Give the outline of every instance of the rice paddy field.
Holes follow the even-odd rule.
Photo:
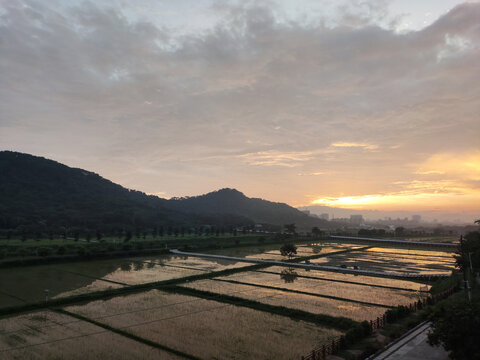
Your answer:
[[[0,308],[13,305],[18,305],[24,303],[33,303],[45,300],[45,289],[49,289],[49,297],[57,297],[66,296],[72,292],[81,293],[89,291],[95,291],[122,286],[120,285],[98,280],[74,273],[60,270],[52,266],[37,266],[19,267],[11,269],[5,268],[0,270],[0,295]],[[77,264],[69,264],[73,267]]]
[[[261,288],[250,285],[226,283],[213,280],[201,280],[184,286],[196,289],[214,292],[219,294],[234,295],[241,298],[258,301],[267,304],[302,310],[316,314],[326,314],[336,316],[346,317],[357,321],[370,320],[382,315],[388,309],[378,306],[361,304],[354,302],[331,299],[301,294],[284,292],[279,290]]]
[[[49,297],[57,298],[132,285],[166,280],[201,274],[207,272],[216,271],[245,266],[250,264],[233,261],[199,258],[180,256],[160,256],[156,257],[148,257],[79,262],[49,265],[42,265],[0,269],[0,308],[28,303],[43,301],[45,297],[45,289],[49,289]]]
[[[287,359],[300,358],[305,349],[312,348],[341,334],[339,331],[325,328],[301,321],[294,321],[288,318],[246,308],[188,296],[168,294],[155,290],[140,294],[112,299],[105,302],[93,302],[87,305],[70,307],[66,309],[103,322],[116,328],[127,329],[137,335],[187,353],[193,353],[201,358],[214,359]]]
[[[210,254],[223,255],[235,257],[240,257],[256,259],[273,260],[284,260],[287,258],[280,254],[279,247],[278,245],[270,245],[268,246],[256,246],[224,249],[207,251]],[[350,244],[343,244],[326,242],[321,244],[320,243],[302,244],[297,245],[297,252],[296,257],[301,257],[317,255],[325,255],[336,252],[361,248],[362,246]]]
[[[420,291],[423,283],[386,277],[376,277],[276,266],[250,267],[247,263],[232,260],[173,255],[101,260],[0,269],[0,308],[45,301],[45,288],[50,298],[63,298],[111,289],[128,290],[129,286],[172,280],[177,282],[176,288],[146,287],[131,293],[115,294],[60,307],[71,314],[59,313],[48,309],[24,314],[0,317],[0,359],[92,359],[96,358],[115,359],[149,358],[170,359],[194,358],[209,359],[297,359],[324,343],[340,336],[346,331],[331,324],[323,325],[308,318],[295,319],[286,313],[272,311],[268,308],[300,310],[311,316],[326,315],[358,321],[375,319],[391,307],[409,304],[425,297],[426,293]],[[312,256],[311,263],[350,267],[386,272],[400,272],[421,274],[450,272],[454,266],[452,252],[373,246],[333,242],[298,244],[297,256],[305,257]],[[268,245],[215,250],[211,254],[260,259],[288,260],[279,253],[279,246]],[[253,307],[242,304],[251,299],[262,306]],[[188,281],[183,277],[199,275],[200,279]],[[229,272],[216,274],[224,269]]]
[[[384,249],[377,247],[358,251],[352,253],[332,254],[332,255],[313,262],[324,265],[335,266],[344,265],[348,267],[358,266],[361,269],[386,272],[393,272],[417,274],[444,274],[448,275],[453,269],[455,264],[455,260],[452,253],[443,253],[436,251],[431,252],[418,250],[411,250],[390,248]]]
[[[89,323],[47,310],[8,318],[0,319],[0,359],[6,359],[114,359],[121,359],[144,358],[176,360],[182,358],[161,350],[142,344]]]

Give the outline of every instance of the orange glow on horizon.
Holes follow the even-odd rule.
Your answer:
[[[480,180],[480,151],[466,154],[451,154],[445,153],[433,155],[420,164],[412,164],[414,179],[393,182],[388,185],[398,188],[398,191],[383,193],[355,195],[319,196],[310,204],[350,209],[369,210],[424,210],[441,209],[449,211],[467,211],[478,210],[480,205],[480,189],[477,185]]]
[[[325,206],[349,209],[368,210],[428,210],[442,208],[446,210],[473,210],[477,209],[480,202],[480,193],[471,194],[433,193],[403,194],[369,195],[355,196],[326,197],[317,199],[312,201],[312,205],[321,205]]]

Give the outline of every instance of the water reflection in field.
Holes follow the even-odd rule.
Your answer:
[[[359,321],[366,320],[370,320],[382,315],[387,309],[383,307],[372,306],[351,302],[318,297],[302,294],[285,292],[278,290],[261,288],[250,285],[236,284],[211,280],[200,280],[183,286],[209,291],[221,294],[233,295],[239,297],[252,300],[256,300],[263,303],[290,308],[298,309],[317,314],[325,314],[344,317]]]
[[[328,296],[356,301],[383,305],[394,306],[401,304],[409,304],[417,300],[422,295],[416,292],[365,286],[360,284],[356,284],[343,282],[323,281],[316,279],[299,277],[291,281],[286,282],[282,275],[260,272],[249,271],[235,274],[225,277],[219,278],[225,280],[232,280],[254,285],[268,286],[298,291],[325,296]],[[355,276],[347,274],[346,279],[354,281]]]
[[[0,269],[0,307],[19,305],[23,303],[39,302],[45,299],[45,289],[49,290],[49,297],[61,297],[137,284],[166,280],[231,268],[247,266],[250,264],[220,259],[204,259],[191,257],[171,255],[164,255],[160,256],[142,257],[76,262],[65,264],[44,265],[20,267],[12,269]]]

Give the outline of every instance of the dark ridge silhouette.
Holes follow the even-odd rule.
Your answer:
[[[235,189],[224,189],[199,196],[167,200],[138,191],[127,189],[106,179],[95,173],[76,168],[72,168],[52,160],[12,151],[1,151],[0,156],[0,229],[15,229],[22,225],[38,227],[41,231],[54,227],[76,227],[93,229],[104,228],[112,229],[139,228],[146,228],[156,226],[191,226],[207,224],[218,226],[237,226],[261,223],[281,226],[286,223],[295,223],[299,226],[317,226],[321,220],[310,217],[298,210],[285,204],[249,198]]]
[[[257,223],[281,225],[289,223],[295,223],[298,227],[309,228],[320,224],[325,226],[326,221],[314,218],[284,203],[273,202],[257,198],[248,198],[242,193],[235,189],[226,188],[203,195],[185,198],[174,198],[169,201],[168,207],[177,210],[186,212],[219,214],[226,213],[248,217]]]

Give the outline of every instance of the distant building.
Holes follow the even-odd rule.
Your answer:
[[[363,216],[361,215],[350,215],[350,223],[358,225],[364,222]]]
[[[322,213],[321,215],[320,213],[320,218],[324,220],[327,220],[328,222],[329,218],[329,214],[327,213]]]
[[[421,221],[421,215],[413,215],[412,217],[412,221],[418,223]]]

